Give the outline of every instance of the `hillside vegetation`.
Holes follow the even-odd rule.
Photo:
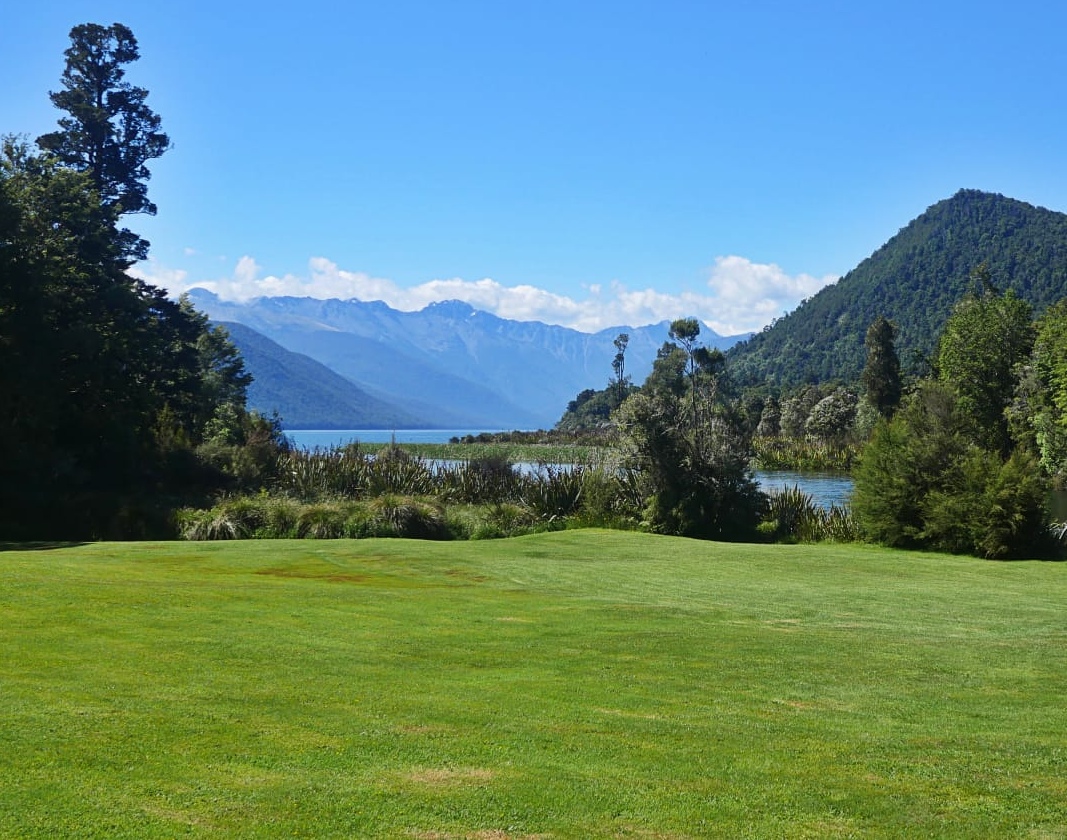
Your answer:
[[[992,564],[945,556],[851,547],[736,546],[607,531],[581,531],[482,543],[446,544],[400,541],[96,545],[2,552],[0,696],[0,835],[26,837],[308,836],[466,838],[1057,836],[1067,822],[1062,734],[1067,728],[1067,643],[1061,620],[1067,584],[1057,564]]]
[[[954,305],[967,293],[975,290],[970,274],[984,262],[995,285],[1002,291],[1013,290],[1039,313],[1067,293],[1067,215],[999,195],[963,189],[954,196],[932,206],[849,273],[752,338],[728,351],[729,368],[741,382],[769,381],[788,386],[806,382],[855,381],[864,367],[864,333],[877,316],[884,316],[898,325],[897,349],[906,367],[922,369]]]

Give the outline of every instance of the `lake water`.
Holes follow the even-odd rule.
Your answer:
[[[461,437],[468,434],[478,434],[481,430],[460,429],[459,430],[287,430],[286,434],[296,447],[306,449],[335,447],[356,441],[372,444],[387,443],[395,438],[397,443],[446,443],[453,437]],[[852,488],[851,477],[831,474],[815,474],[784,471],[756,471],[755,478],[764,490],[797,486],[803,492],[809,494],[818,505],[828,508],[831,504],[844,505]]]
[[[846,504],[853,485],[852,477],[833,474],[817,474],[786,471],[754,471],[755,478],[764,491],[781,488],[788,489],[797,486],[803,492],[811,496],[814,502],[821,507],[828,508],[832,505],[842,506]]]
[[[485,430],[480,429],[438,430],[417,429],[419,430],[285,430],[285,434],[296,447],[304,449],[329,448],[348,444],[355,441],[372,444],[388,443],[394,439],[399,443],[448,443],[452,437],[461,437],[468,434],[476,435]]]

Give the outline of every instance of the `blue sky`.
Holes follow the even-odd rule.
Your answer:
[[[149,192],[160,214],[129,220],[152,244],[152,258],[136,270],[174,292],[200,284],[232,298],[277,293],[379,300],[410,310],[437,299],[460,298],[506,317],[541,320],[589,330],[696,314],[720,334],[758,329],[861,261],[928,206],[964,187],[991,191],[1067,212],[1067,110],[1064,93],[1067,4],[1055,2],[625,2],[200,2],[166,3],[54,0],[8,8],[0,34],[0,132],[34,136],[54,128],[58,115],[46,95],[58,87],[71,25],[125,22],[139,39],[142,59],[128,68],[128,79],[145,87],[175,146],[153,165]]]

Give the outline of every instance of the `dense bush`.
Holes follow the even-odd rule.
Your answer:
[[[993,558],[1038,557],[1048,553],[1048,483],[1033,455],[1018,449],[1005,460],[996,452],[984,449],[970,438],[971,420],[961,412],[953,391],[943,384],[926,381],[891,421],[880,423],[861,457],[851,504],[864,535],[888,546],[921,547]]]

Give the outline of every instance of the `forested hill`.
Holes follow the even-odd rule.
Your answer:
[[[954,304],[975,286],[970,273],[983,262],[988,266],[993,284],[1001,290],[1012,289],[1039,311],[1067,294],[1067,215],[994,194],[963,189],[951,198],[933,205],[849,273],[758,334],[727,352],[731,369],[740,381],[791,385],[809,381],[853,380],[859,377],[865,360],[864,337],[869,324],[881,314],[898,324],[897,350],[905,368],[934,351],[937,338]]]

